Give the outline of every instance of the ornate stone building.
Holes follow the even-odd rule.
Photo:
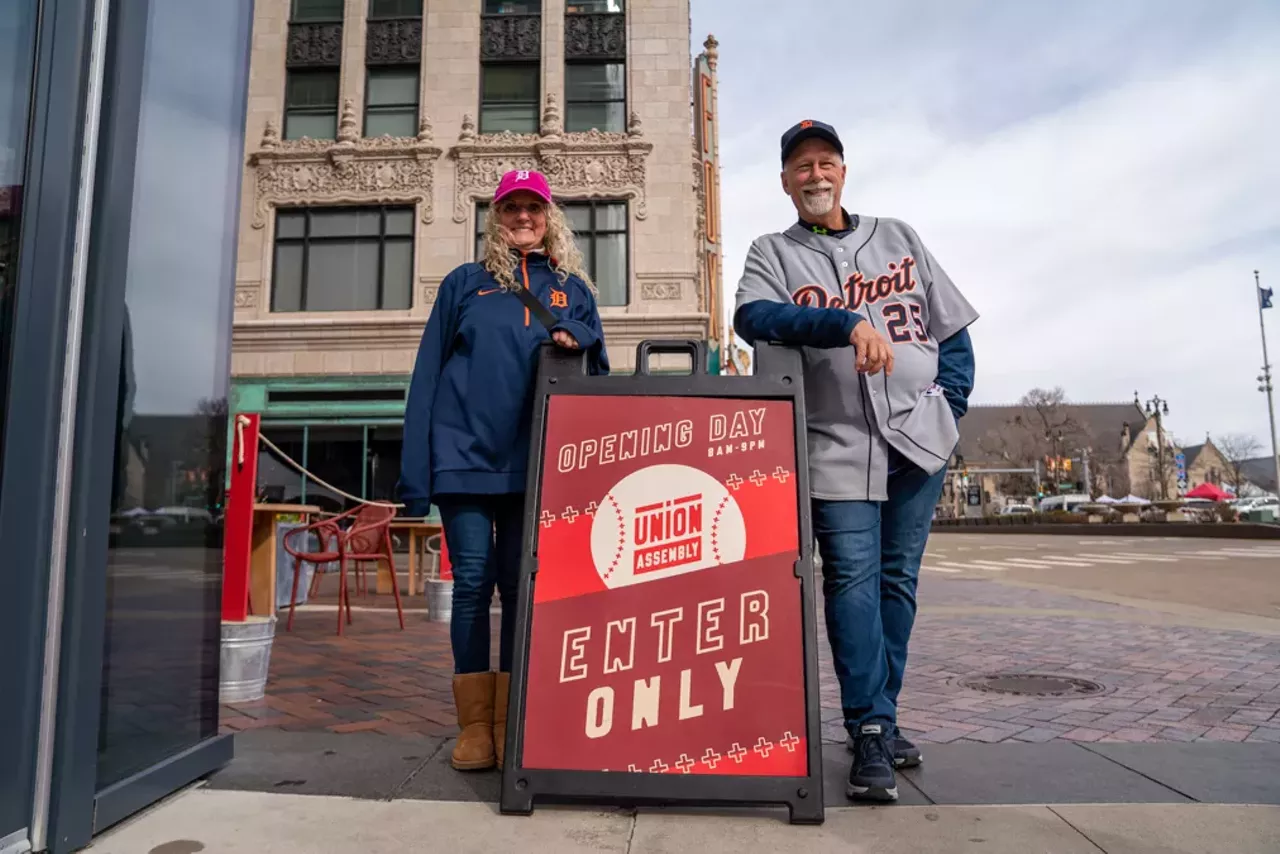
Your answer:
[[[452,268],[475,257],[484,205],[504,170],[531,167],[546,172],[573,225],[597,286],[611,360],[617,372],[631,372],[637,343],[646,338],[705,339],[718,366],[722,307],[720,268],[714,38],[696,60],[691,58],[689,0],[256,0],[232,348],[232,410],[262,412],[265,434],[334,485],[358,495],[386,497],[398,472],[399,424],[416,349],[441,280]],[[266,465],[282,498],[316,497],[279,466]]]

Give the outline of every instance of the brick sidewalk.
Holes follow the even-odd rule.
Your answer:
[[[917,621],[901,704],[901,725],[913,737],[929,743],[1073,740],[1082,742],[1259,741],[1280,743],[1280,639],[1246,633],[1144,624],[1141,611],[1043,591],[1011,587],[987,580],[942,579],[930,576],[921,581],[921,606],[1004,608],[1009,614],[921,615]],[[385,734],[438,736],[456,733],[451,692],[452,671],[447,625],[426,622],[423,612],[406,614],[406,631],[399,631],[389,596],[352,599],[356,606],[376,604],[376,610],[357,611],[343,638],[336,637],[336,614],[331,610],[298,612],[293,633],[285,633],[282,618],[273,649],[267,698],[259,702],[222,707],[224,732],[270,727],[293,731],[380,732]],[[958,685],[960,680],[993,673],[1032,673],[1078,677],[1103,684],[1105,692],[1080,698],[987,694]],[[838,696],[824,634],[820,632],[824,742],[844,740]],[[1034,610],[1074,611],[1082,616],[1034,615]],[[421,610],[421,598],[404,605]]]

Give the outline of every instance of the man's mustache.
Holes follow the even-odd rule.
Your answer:
[[[825,181],[822,181],[804,185],[802,189],[807,192],[827,191],[834,190],[834,186],[831,182]]]

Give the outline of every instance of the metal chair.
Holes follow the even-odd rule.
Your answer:
[[[294,574],[287,631],[292,631],[302,561],[319,565],[338,561],[340,569],[338,619],[337,634],[343,634],[343,609],[346,609],[346,624],[352,624],[350,596],[347,581],[347,561],[356,561],[358,588],[361,583],[359,566],[362,562],[387,560],[401,630],[405,627],[389,525],[395,513],[395,508],[379,505],[361,505],[338,515],[326,518],[288,533],[283,542],[285,550],[294,558]],[[293,537],[315,532],[320,542],[319,551],[307,552],[294,548],[290,543]],[[350,527],[344,530],[340,522],[351,519]]]

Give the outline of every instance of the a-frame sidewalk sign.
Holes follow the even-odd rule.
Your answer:
[[[757,349],[755,375],[709,376],[703,341],[641,342],[634,376],[587,376],[584,355],[545,345],[536,380],[523,554],[501,799],[502,813],[530,814],[536,801],[612,805],[787,806],[794,824],[824,821],[813,558],[801,365],[799,351],[765,344]],[[654,374],[649,360],[672,352],[692,357],[693,373]]]

